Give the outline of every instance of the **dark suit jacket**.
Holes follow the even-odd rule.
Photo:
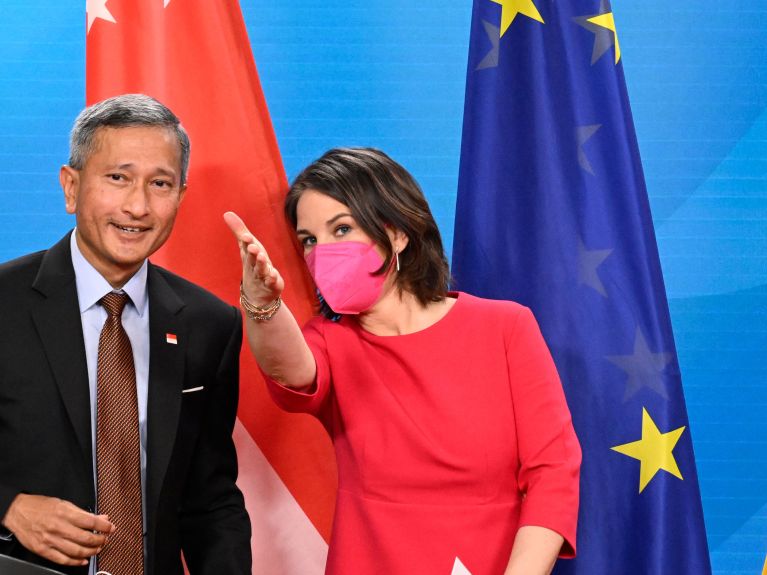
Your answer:
[[[237,464],[232,437],[238,398],[238,361],[242,335],[240,313],[205,290],[151,263],[148,272],[150,358],[147,421],[146,521],[147,525],[146,575],[173,575],[183,573],[179,557],[182,549],[191,574],[243,574],[251,572],[250,525],[241,493],[236,486]],[[14,498],[19,492],[59,497],[89,511],[95,508],[88,376],[74,273],[68,236],[47,251],[28,255],[0,266],[0,519]],[[0,553],[52,566],[15,542],[0,541]],[[86,574],[85,568],[57,568],[68,573]],[[177,335],[177,346],[166,342],[166,333]],[[181,393],[202,386],[201,391]]]

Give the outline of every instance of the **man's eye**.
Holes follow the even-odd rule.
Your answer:
[[[121,181],[125,179],[123,175],[121,174],[108,174],[109,179],[111,179],[113,181]]]
[[[161,180],[155,180],[153,183],[155,186],[163,188],[169,188],[171,187],[171,183],[167,181]]]

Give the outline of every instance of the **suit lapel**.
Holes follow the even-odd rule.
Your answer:
[[[148,278],[150,350],[149,383],[147,415],[148,423],[147,507],[150,530],[154,519],[153,514],[157,508],[160,491],[174,446],[180,415],[184,374],[184,360],[188,333],[182,317],[183,302],[155,266],[150,263]],[[169,333],[176,336],[176,344],[167,342]]]
[[[68,234],[45,254],[32,288],[42,295],[41,301],[32,311],[32,317],[61,396],[83,454],[88,475],[88,482],[92,481],[92,446],[90,400],[87,367],[74,271],[72,265]]]

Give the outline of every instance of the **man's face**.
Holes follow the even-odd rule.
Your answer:
[[[89,262],[115,287],[121,287],[140,267],[145,259],[161,247],[170,234],[185,188],[180,182],[181,170],[181,152],[174,134],[168,129],[160,127],[138,127],[110,128],[97,129],[93,150],[80,171],[64,165],[59,176],[65,196],[67,213],[76,214],[78,247]]]

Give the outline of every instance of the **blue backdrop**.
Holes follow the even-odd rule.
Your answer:
[[[664,272],[696,454],[714,573],[723,574],[758,574],[767,552],[767,279],[767,3],[755,0],[613,1],[613,6]],[[283,0],[276,2],[241,1],[256,60],[289,177],[334,144],[380,146],[411,170],[424,186],[451,253],[471,7],[469,2],[382,0],[354,3],[337,0]],[[67,131],[84,102],[85,1],[81,0],[5,0],[0,29],[0,261],[49,246],[73,224],[64,211],[56,173],[67,156]]]

